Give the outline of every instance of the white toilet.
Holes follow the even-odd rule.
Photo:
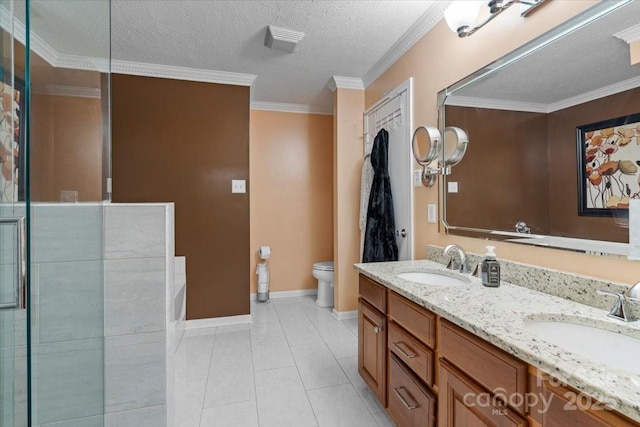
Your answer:
[[[316,305],[320,307],[334,307],[334,261],[328,261],[326,262],[320,262],[313,264],[312,274],[318,281],[318,288]]]

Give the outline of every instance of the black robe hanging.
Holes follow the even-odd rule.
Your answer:
[[[381,129],[375,138],[370,158],[371,164],[374,170],[374,176],[369,199],[364,241],[363,262],[398,261],[398,249],[395,234],[395,223],[393,202],[388,171],[388,133],[385,129]]]

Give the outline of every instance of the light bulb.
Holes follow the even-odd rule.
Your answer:
[[[476,20],[480,10],[483,1],[473,0],[454,0],[447,8],[444,13],[445,20],[452,31],[459,33],[458,29],[465,27],[472,27]]]

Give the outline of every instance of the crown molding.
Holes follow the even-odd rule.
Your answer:
[[[60,68],[75,69],[79,70],[96,71],[108,73],[110,69],[109,63],[109,59],[105,58],[90,57],[74,55],[60,54],[57,57],[54,65]]]
[[[512,101],[507,101],[494,99],[478,98],[452,95],[447,97],[445,103],[448,105],[463,107],[472,107],[492,109],[541,113],[547,113],[548,105],[539,103],[531,103]]]
[[[624,41],[629,44],[635,41],[640,40],[640,24],[638,24],[633,26],[612,35],[613,36]]]
[[[640,87],[640,76],[638,76],[624,81],[600,88],[577,96],[565,99],[555,103],[549,104],[547,112],[553,112],[577,105],[594,100],[639,87]]]
[[[446,105],[465,107],[487,108],[491,109],[545,113],[550,113],[622,92],[632,89],[640,87],[640,76],[610,85],[576,96],[572,97],[550,104],[535,103],[515,102],[491,99],[460,96],[452,95],[446,98]]]
[[[333,92],[337,89],[349,89],[364,90],[365,88],[362,79],[358,78],[347,77],[337,76],[333,75],[326,86]]]
[[[155,64],[115,60],[111,60],[111,73],[124,74],[183,80],[206,82],[232,85],[247,86],[251,86],[257,75],[219,71]]]
[[[26,45],[26,27],[17,17],[13,17],[13,28],[12,25],[11,12],[3,6],[0,5],[0,25],[7,33],[12,34],[15,39],[24,45]],[[52,66],[56,66],[56,60],[59,55],[57,51],[35,33],[31,31],[30,44],[31,51],[32,50]]]
[[[43,86],[33,86],[33,93],[47,95],[75,97],[101,99],[101,90],[98,88],[70,86],[57,85],[47,85]]]
[[[445,10],[452,1],[433,1],[432,4],[425,12],[407,31],[373,66],[363,77],[364,87],[368,86],[372,83],[386,71],[416,43],[423,37],[443,18]]]
[[[281,103],[269,102],[253,101],[251,104],[251,109],[256,110],[271,111],[293,113],[310,114],[333,115],[333,112],[331,108],[327,108],[303,104]]]

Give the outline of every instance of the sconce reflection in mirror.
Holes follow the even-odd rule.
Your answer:
[[[457,127],[450,126],[445,128],[445,138],[447,138],[447,134],[452,134],[455,138],[455,148],[453,152],[449,157],[445,159],[442,169],[442,173],[448,176],[451,172],[451,168],[460,162],[466,153],[468,142],[468,137],[465,131]]]
[[[417,163],[423,167],[422,176],[422,182],[424,186],[431,187],[435,184],[437,176],[440,172],[440,168],[433,168],[429,166],[439,155],[441,148],[441,135],[438,129],[430,126],[419,126],[414,132],[412,140],[412,149],[414,157]],[[427,146],[426,154],[423,156],[420,149],[423,146]]]

